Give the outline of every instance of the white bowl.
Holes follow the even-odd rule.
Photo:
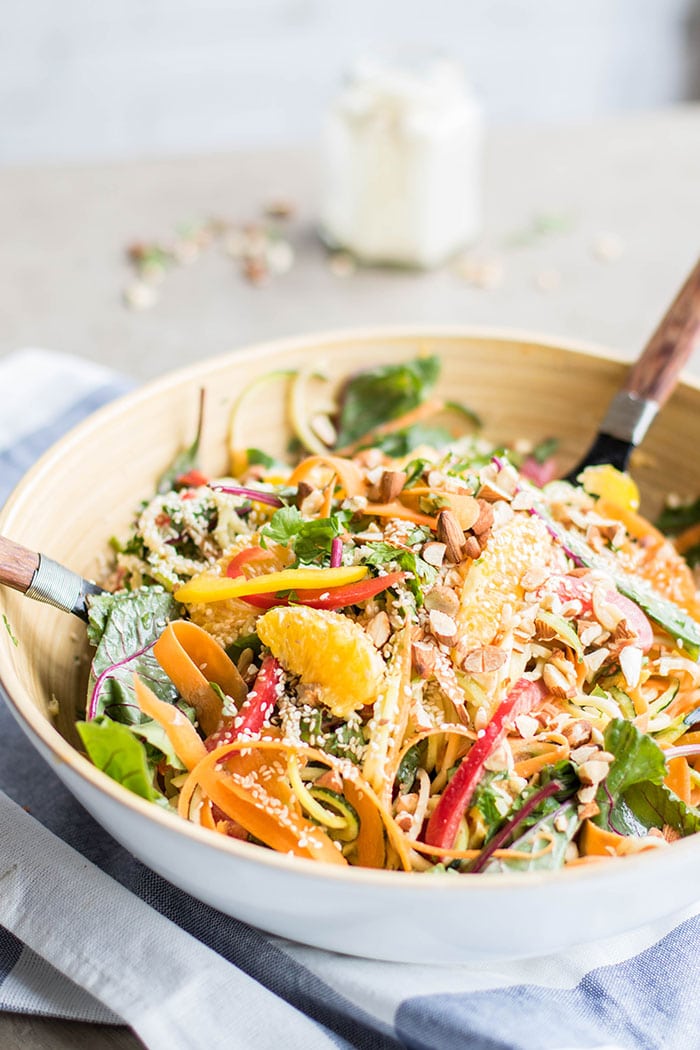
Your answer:
[[[20,645],[14,648],[6,632],[0,631],[0,686],[17,720],[41,754],[80,802],[126,848],[167,879],[224,912],[280,935],[334,951],[388,960],[447,963],[475,959],[491,960],[551,952],[644,924],[697,900],[700,837],[688,838],[664,850],[553,873],[467,876],[410,874],[326,866],[224,838],[186,822],[130,793],[93,767],[75,748],[73,723],[83,704],[88,650],[78,621],[7,591],[0,594],[0,613],[6,612]],[[274,368],[323,363],[337,377],[371,363],[407,359],[423,349],[443,356],[442,388],[481,412],[491,435],[503,442],[556,434],[562,438],[564,468],[584,449],[623,375],[625,366],[599,350],[519,334],[433,328],[376,330],[307,337],[255,347],[197,365],[147,386],[96,413],[51,449],[21,482],[0,516],[0,531],[86,575],[95,575],[111,534],[123,534],[139,500],[152,492],[155,477],[193,433],[199,387],[208,391],[203,467],[212,473],[225,468],[224,434],[231,401],[243,383]],[[699,435],[700,388],[689,382],[679,387],[645,446],[648,458],[638,475],[649,498],[657,501],[670,477],[677,491],[695,492],[694,461]],[[250,444],[280,446],[282,412],[271,386],[250,413]],[[54,725],[48,710],[53,695],[60,701],[60,713]]]

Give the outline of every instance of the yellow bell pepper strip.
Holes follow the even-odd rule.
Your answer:
[[[209,683],[214,683],[239,706],[247,697],[247,687],[236,667],[218,643],[205,631],[193,623],[183,620],[171,622],[153,647],[153,652],[160,665],[173,682],[182,697],[195,708],[199,724],[207,737],[217,729],[221,720],[222,700]]]
[[[368,574],[367,566],[351,566],[328,569],[301,568],[278,571],[249,579],[218,577],[205,573],[195,577],[174,592],[175,599],[183,604],[206,603],[259,594],[268,594],[283,591],[302,589],[330,588],[358,582]]]
[[[207,750],[193,725],[183,712],[173,704],[160,700],[136,673],[134,679],[136,698],[142,712],[162,726],[177,756],[190,771],[206,756]]]
[[[360,495],[364,495],[366,491],[366,483],[358,466],[350,460],[339,456],[327,455],[313,455],[305,459],[297,466],[288,479],[288,485],[296,486],[302,481],[317,467],[326,467],[330,473],[336,475],[344,493],[349,498]]]
[[[455,840],[461,819],[469,804],[483,773],[485,762],[504,737],[508,725],[518,716],[529,712],[544,700],[547,692],[542,680],[532,681],[521,677],[515,684],[501,703],[480,737],[475,742],[447,786],[429,820],[425,838],[426,843],[431,846],[452,848]]]

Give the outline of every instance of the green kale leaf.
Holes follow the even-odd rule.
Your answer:
[[[88,722],[77,722],[77,728],[86,751],[93,764],[113,779],[134,793],[150,801],[156,801],[164,798],[154,786],[152,774],[149,767],[145,748],[134,735],[130,728],[103,716]]]
[[[337,446],[342,447],[352,443],[363,437],[380,425],[395,419],[414,409],[426,399],[436,383],[441,368],[438,356],[424,356],[405,363],[380,366],[360,372],[348,380],[342,392],[338,426]]]
[[[639,828],[629,818],[626,797],[633,786],[645,783],[661,785],[666,774],[666,764],[663,751],[653,739],[639,730],[634,724],[623,719],[613,719],[607,726],[604,737],[605,749],[615,756],[606,778],[599,788],[595,799],[601,811],[592,819],[600,826],[621,834],[639,834]]]
[[[178,697],[177,691],[152,654],[152,647],[168,622],[178,617],[179,607],[172,597],[160,587],[145,587],[134,590],[91,596],[88,600],[88,639],[97,648],[92,661],[88,697],[88,719],[107,713],[111,719],[128,724],[138,723],[144,720],[135,699],[133,681],[134,672],[138,673],[159,698],[173,703]]]
[[[531,855],[523,857],[493,857],[483,869],[484,872],[555,870],[563,866],[567,849],[577,832],[581,823],[577,810],[577,806],[573,800],[562,804],[555,801],[554,796],[544,800],[538,819],[534,813],[522,824],[530,826],[513,841],[508,848],[518,852]]]
[[[677,535],[700,521],[700,496],[694,501],[684,503],[674,507],[666,506],[656,521],[656,527],[666,535]]]

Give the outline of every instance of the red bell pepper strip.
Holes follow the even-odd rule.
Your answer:
[[[222,745],[230,743],[241,737],[253,738],[259,734],[278,699],[278,688],[282,673],[279,663],[273,656],[267,655],[263,660],[253,686],[235,716],[224,720],[223,725],[206,739],[205,746],[209,752]]]
[[[254,595],[242,596],[242,600],[258,608],[267,609],[277,606],[302,605],[317,609],[333,610],[362,602],[374,597],[404,579],[406,573],[399,571],[382,576],[371,578],[352,584],[331,588],[296,589],[293,598],[270,595]]]
[[[179,487],[190,487],[192,488],[204,486],[208,484],[209,479],[197,469],[191,469],[191,470],[179,476],[175,480],[175,484]]]
[[[243,550],[233,557],[229,563],[226,570],[226,577],[233,578],[243,575],[243,566],[251,562],[264,558],[268,556],[268,552],[259,547],[251,547]]]
[[[653,630],[647,617],[637,604],[611,587],[605,594],[606,602],[615,607],[624,618],[628,627],[636,636],[636,643],[645,653],[651,648],[654,638]],[[592,589],[586,582],[584,578],[567,575],[562,575],[555,582],[555,592],[560,599],[567,601],[575,599],[580,601],[584,612],[590,612],[592,608]]]
[[[544,698],[547,692],[543,682],[520,678],[509,692],[482,733],[477,739],[448,784],[429,820],[425,836],[425,844],[452,849],[461,819],[467,809],[483,773],[485,762],[501,741],[509,724],[517,717],[534,709]]]

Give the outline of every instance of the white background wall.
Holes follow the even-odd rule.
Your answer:
[[[445,51],[462,60],[485,105],[489,118],[494,122],[584,120],[612,111],[656,106],[691,96],[697,88],[697,38],[688,26],[697,23],[698,0],[0,0],[0,162],[17,163],[225,149],[242,145],[277,143],[315,137],[323,108],[351,60],[362,52],[414,45]]]

